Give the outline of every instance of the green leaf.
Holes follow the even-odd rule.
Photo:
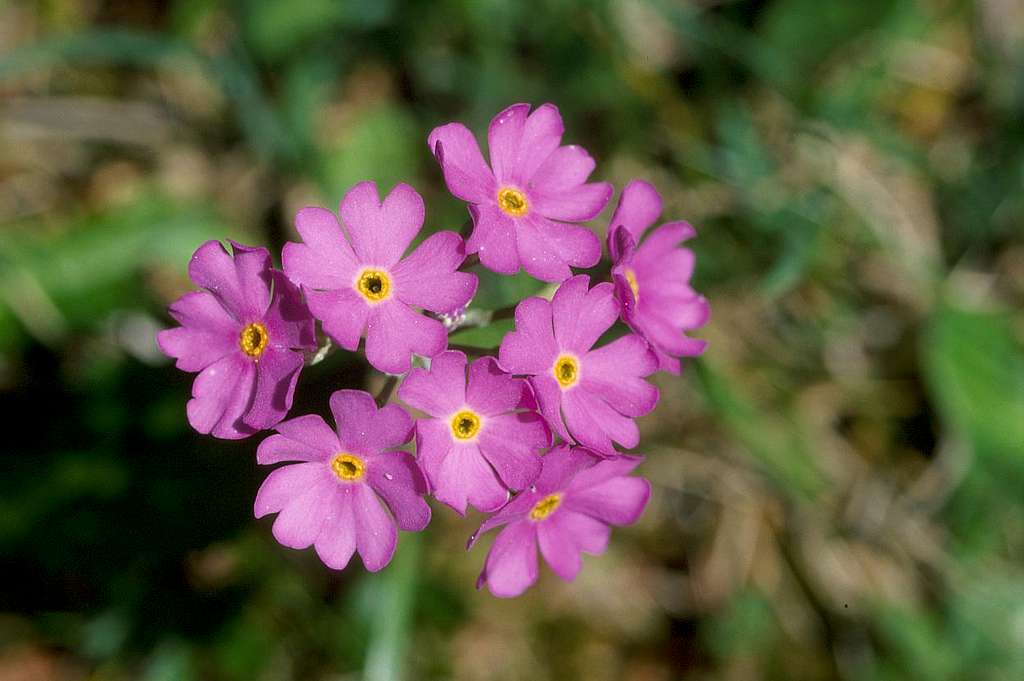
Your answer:
[[[478,290],[473,300],[473,307],[491,310],[501,309],[515,305],[526,297],[537,294],[544,288],[545,284],[523,272],[508,276],[481,269],[477,271],[479,282]]]
[[[929,681],[943,681],[954,678],[960,666],[956,649],[952,646],[930,613],[884,604],[875,615],[875,624],[883,643],[891,655],[889,661],[895,661],[897,669],[914,671],[913,675],[905,677]]]
[[[37,229],[31,221],[11,230],[0,249],[0,284],[7,293],[0,297],[0,307],[9,307],[10,313],[0,314],[0,324],[12,324],[17,317],[23,327],[43,340],[54,341],[67,331],[94,325],[113,309],[140,307],[138,280],[147,267],[157,266],[184,270],[193,251],[205,240],[239,234],[230,229],[207,206],[178,204],[156,196],[147,196],[129,206],[98,215],[77,218],[55,228]],[[0,329],[0,339],[12,336],[9,329]]]
[[[497,320],[486,326],[468,328],[456,332],[449,337],[449,342],[454,345],[486,349],[495,349],[499,347],[505,335],[514,329],[514,321],[510,319]]]
[[[1024,350],[1014,335],[1013,318],[1007,313],[973,311],[947,303],[939,307],[925,332],[922,354],[929,389],[944,421],[968,437],[981,463],[988,463],[1024,475]]]
[[[328,152],[325,162],[325,182],[339,194],[356,183],[368,179],[375,180],[382,195],[386,194],[398,182],[407,181],[419,164],[423,141],[421,131],[406,109],[385,105],[365,111],[349,128],[332,151]]]
[[[789,495],[813,499],[825,486],[825,479],[807,448],[795,422],[788,418],[775,416],[779,411],[778,406],[770,413],[762,409],[742,391],[741,383],[729,380],[709,366],[708,360],[692,363],[707,398],[718,415],[764,469],[765,474],[774,480]]]

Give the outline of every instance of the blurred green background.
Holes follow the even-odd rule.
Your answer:
[[[0,679],[274,680],[278,679],[781,680],[1020,680],[1024,672],[1024,8],[1020,0],[595,0],[591,2],[244,0],[8,0],[0,4],[0,404],[4,423],[0,499]],[[698,228],[696,285],[712,302],[709,351],[676,378],[661,376],[662,404],[641,422],[654,498],[639,524],[614,532],[610,548],[569,585],[547,572],[525,597],[504,602],[472,588],[487,546],[462,550],[480,515],[462,519],[438,505],[428,532],[402,536],[394,565],[375,576],[357,564],[333,574],[311,554],[280,548],[250,508],[265,471],[254,464],[255,441],[220,442],[191,433],[183,415],[192,380],[159,355],[153,341],[168,303],[187,290],[186,259],[203,239],[230,237],[275,248],[294,235],[290,217],[305,204],[333,206],[356,180],[410,181],[428,200],[427,227],[459,229],[466,209],[447,193],[424,141],[433,125],[461,119],[482,136],[491,115],[514,101],[555,102],[566,120],[566,142],[583,144],[598,159],[598,176],[621,186],[634,176],[652,180],[666,197],[666,218],[686,218]],[[379,383],[354,356],[340,353],[303,373],[293,414],[322,410],[329,390]],[[516,292],[490,280],[480,304],[500,307]]]

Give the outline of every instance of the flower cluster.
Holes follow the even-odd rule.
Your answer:
[[[538,578],[537,549],[557,576],[571,580],[581,568],[581,553],[602,554],[613,526],[631,524],[641,515],[650,494],[650,483],[632,473],[642,458],[621,453],[640,444],[636,418],[654,410],[660,393],[648,379],[658,370],[679,374],[681,358],[702,353],[705,343],[686,334],[707,322],[709,306],[690,286],[695,255],[679,245],[695,233],[686,222],[670,222],[649,231],[661,213],[661,198],[652,185],[636,179],[624,187],[606,233],[612,281],[596,283],[571,268],[592,268],[601,260],[601,241],[581,223],[595,218],[612,198],[612,184],[588,181],[596,163],[579,145],[562,145],[563,123],[556,106],[516,104],[494,117],[488,131],[489,164],[469,129],[456,122],[432,130],[427,141],[452,195],[466,202],[473,228],[467,239],[452,231],[435,232],[410,250],[424,223],[424,201],[412,187],[401,183],[382,199],[374,182],[361,182],[347,191],[337,214],[320,207],[303,208],[294,220],[301,242],[284,245],[281,270],[273,268],[268,250],[232,243],[230,252],[215,240],[202,245],[193,256],[188,274],[201,291],[184,294],[168,311],[180,325],[158,333],[159,346],[183,371],[198,372],[185,413],[195,431],[234,440],[273,428],[257,449],[257,463],[275,466],[256,494],[255,516],[277,514],[271,531],[279,543],[299,550],[312,546],[327,567],[343,569],[357,552],[367,570],[377,571],[391,562],[399,530],[422,531],[432,518],[428,495],[464,516],[468,506],[490,515],[469,540],[500,526],[477,583],[502,598],[519,595]],[[495,357],[448,348],[448,333],[465,320],[479,281],[471,270],[481,266],[504,276],[520,271],[557,287],[549,298],[530,296],[514,306],[515,328],[503,337]],[[342,388],[328,398],[335,428],[315,413],[286,420],[302,368],[334,343],[350,353],[362,349],[369,365],[399,381],[397,397],[419,417],[385,395]]]

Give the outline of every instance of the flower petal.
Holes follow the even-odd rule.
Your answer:
[[[241,417],[248,409],[253,400],[256,376],[255,365],[239,351],[227,355],[202,371],[193,382],[192,398],[186,405],[188,419],[193,428],[199,432],[223,439],[240,439],[253,434],[256,430],[241,421]]]
[[[630,321],[635,326],[639,327],[647,340],[671,354],[683,355],[694,339],[690,339],[684,335],[685,331],[696,329],[707,322],[710,312],[707,302],[700,295],[694,294],[690,296],[676,296],[669,298],[661,298],[655,306],[654,301],[646,300],[638,307]]]
[[[472,548],[479,537],[493,529],[514,522],[525,519],[528,513],[543,495],[539,493],[525,490],[512,498],[500,509],[486,519],[470,537],[467,543],[467,550]]]
[[[542,495],[565,490],[576,475],[596,464],[600,460],[585,448],[573,447],[563,444],[554,448],[543,457],[543,470],[535,485],[538,493]]]
[[[373,492],[366,484],[353,485],[353,508],[356,521],[356,540],[357,548],[364,565],[368,571],[375,572],[383,568],[391,561],[397,542],[397,530],[394,522]]]
[[[376,182],[361,182],[349,190],[341,202],[340,213],[358,261],[364,265],[390,267],[398,262],[422,226],[425,212],[423,199],[410,185],[399,183],[384,200],[380,202]]]
[[[530,193],[531,209],[550,219],[571,222],[577,222],[589,220],[597,216],[606,206],[614,191],[613,187],[609,182],[586,183],[561,192],[539,191]]]
[[[611,479],[629,475],[643,460],[642,456],[621,455],[611,458],[601,459],[594,465],[578,472],[566,488],[567,492],[576,493],[601,484]]]
[[[405,373],[410,369],[412,353],[425,357],[432,357],[447,349],[447,334],[441,322],[418,313],[401,301],[393,300],[374,306],[368,319],[365,348],[368,362],[380,371],[393,374]]]
[[[635,334],[628,334],[600,348],[587,353],[582,363],[579,387],[594,395],[598,395],[618,412],[627,416],[637,417],[650,413],[657,404],[659,392],[656,387],[642,378],[655,372],[658,367],[658,359],[642,338]]]
[[[499,185],[507,183],[524,188],[540,167],[559,146],[565,128],[557,108],[549,102],[537,108],[527,116],[530,107],[526,104],[513,105],[494,118],[489,126],[488,141],[492,167]]]
[[[319,534],[315,542],[315,550],[326,566],[333,569],[340,570],[346,567],[356,549],[356,523],[353,505],[354,500],[353,485],[336,485],[332,494],[325,498],[324,511],[326,516]]]
[[[318,291],[306,288],[304,290],[309,307],[313,315],[322,322],[324,331],[348,351],[358,350],[360,339],[367,325],[371,310],[364,299],[352,288],[344,288],[327,291]]]
[[[439,313],[451,312],[466,305],[476,292],[478,281],[475,274],[456,271],[465,259],[465,245],[461,237],[454,232],[444,231],[430,236],[392,270],[395,281],[396,297],[406,304]]]
[[[518,304],[515,311],[515,331],[509,332],[502,341],[499,351],[499,363],[502,368],[512,374],[535,374],[546,372],[552,367],[557,356],[558,348],[555,342],[552,321],[552,308],[549,302],[539,297],[534,296],[525,299]]]
[[[575,353],[581,357],[587,353],[600,336],[614,324],[619,314],[618,306],[614,298],[612,285],[607,282],[602,282],[589,289],[589,277],[585,275],[577,275],[563,283],[552,298],[552,314],[555,338],[561,350]]]
[[[501,507],[508,499],[508,492],[476,445],[452,444],[437,471],[434,493],[435,498],[449,506],[461,515],[465,515],[467,503],[484,512],[491,512]]]
[[[584,184],[596,165],[594,159],[581,147],[577,145],[569,145],[560,147],[550,154],[544,162],[532,176],[527,188],[531,196],[538,193],[546,195],[559,194]]]
[[[563,392],[553,376],[546,372],[532,377],[529,381],[532,387],[541,413],[549,426],[566,441],[571,441],[572,437],[567,429],[565,420],[562,411]]]
[[[619,270],[629,266],[636,249],[636,243],[635,239],[628,229],[622,226],[610,229],[607,238],[607,243],[609,254],[614,266],[613,271]]]
[[[521,140],[530,108],[530,104],[520,103],[508,107],[492,119],[488,129],[488,147],[492,170],[499,185],[511,181],[516,168]]]
[[[622,415],[606,403],[600,396],[581,387],[566,391],[562,400],[562,408],[567,428],[575,441],[605,456],[613,456],[617,454],[611,441],[615,441],[627,448],[634,448],[639,443],[639,431],[634,421],[630,418]]]
[[[330,502],[336,482],[325,477],[312,483],[310,487],[286,503],[273,523],[272,532],[276,540],[283,545],[291,548],[300,549],[310,546],[317,538],[328,515],[325,511],[325,501]]]
[[[540,473],[542,467],[539,451],[550,444],[550,433],[543,419],[536,412],[523,412],[487,417],[479,434],[479,449],[497,472],[500,478],[510,489],[519,490],[525,489],[534,482]]]
[[[408,531],[421,531],[429,524],[431,513],[429,506],[422,497],[427,493],[427,482],[412,456],[407,452],[390,451],[371,457],[368,463],[366,475],[367,482],[374,491],[385,500],[400,529]]]
[[[682,251],[689,252],[691,259],[693,254],[687,249],[679,248],[678,246],[696,235],[696,231],[688,222],[678,221],[663,224],[649,234],[637,249],[637,257],[643,261],[655,261],[661,254]],[[673,277],[678,277],[682,274],[682,278],[688,280],[692,272],[692,260],[690,261],[685,272],[673,272]]]
[[[571,537],[573,544],[581,550],[592,555],[599,555],[606,550],[611,530],[609,525],[587,515],[573,511],[565,504],[544,522],[545,526],[555,526],[559,528],[564,536]]]
[[[378,409],[372,396],[363,391],[353,390],[338,390],[329,397],[330,408],[336,420],[339,442],[345,451],[359,455],[373,455],[387,449],[401,446],[411,439],[413,432],[413,423],[407,412],[397,404],[388,404]]]
[[[481,263],[492,271],[503,274],[514,274],[519,270],[520,266],[516,237],[516,221],[504,212],[494,203],[485,203],[477,205],[470,205],[469,210],[474,222],[474,228],[466,244],[466,253],[478,253]]]
[[[298,287],[289,280],[283,272],[273,269],[271,274],[274,287],[273,298],[263,318],[268,335],[268,342],[270,346],[286,349],[312,349],[316,347],[315,327],[313,317],[302,298]]]
[[[435,417],[448,417],[467,402],[466,383],[466,355],[458,351],[446,351],[432,358],[430,369],[413,368],[404,379],[398,389],[398,395],[401,400],[413,407]]]
[[[603,522],[616,525],[626,525],[635,522],[643,512],[650,495],[650,483],[645,479],[633,476],[623,476],[610,479],[600,484],[578,491],[566,496],[564,503],[565,508],[586,514]]]
[[[164,354],[177,359],[176,367],[184,371],[200,371],[238,348],[240,330],[239,323],[231,317],[215,296],[207,291],[186,293],[169,307],[169,314],[183,326],[164,330],[158,333],[157,342]]]
[[[521,521],[509,525],[498,534],[487,556],[484,569],[478,581],[478,587],[485,583],[493,595],[500,597],[514,597],[520,595],[538,579],[538,570],[535,526],[527,521]]]
[[[555,517],[551,517],[543,522],[537,523],[537,533],[540,550],[545,560],[554,572],[563,579],[569,581],[573,580],[578,573],[582,565],[580,552],[572,536],[565,532],[560,525],[550,522]],[[558,516],[560,511],[556,511],[553,516]]]
[[[662,212],[662,200],[656,189],[650,183],[635,178],[624,187],[615,210],[609,224],[609,233],[613,232],[618,226],[624,226],[633,236],[635,241],[639,242],[644,232],[655,222]]]
[[[441,468],[444,461],[454,444],[449,425],[445,420],[429,418],[415,420],[416,450],[417,462],[424,473],[432,494],[437,488]]]
[[[258,490],[254,505],[254,514],[256,518],[281,511],[288,503],[304,494],[329,478],[323,462],[306,462],[283,466],[271,471]]]
[[[428,145],[441,167],[447,187],[452,194],[465,201],[476,203],[489,199],[493,200],[497,192],[494,176],[484,160],[478,144],[471,131],[460,123],[450,123],[433,129],[428,138]]]
[[[270,253],[264,248],[253,249],[239,245],[234,246],[234,255],[229,255],[220,241],[212,240],[200,246],[193,255],[189,264],[189,277],[199,286],[207,289],[220,300],[225,309],[243,323],[254,320],[263,314],[270,302]]]
[[[295,226],[304,243],[285,243],[282,252],[283,269],[290,279],[298,284],[317,289],[332,289],[350,286],[356,275],[359,265],[354,252],[348,242],[335,214],[327,209],[316,207],[307,207],[298,211],[295,217]]]
[[[595,234],[585,227],[552,221],[532,210],[528,215],[518,220],[517,245],[520,261],[524,270],[535,278],[549,282],[560,282],[572,276],[570,266],[585,268],[594,267],[600,259],[601,251],[600,241]]]
[[[299,374],[304,363],[301,353],[267,346],[256,364],[256,383],[253,401],[243,416],[243,422],[258,430],[270,428],[282,420],[290,409]]]
[[[515,378],[503,371],[493,357],[480,357],[470,366],[468,384],[465,390],[465,402],[481,415],[490,416],[500,414],[514,410],[532,400],[532,393],[524,380]]]
[[[525,122],[513,167],[509,168],[511,172],[504,176],[495,173],[497,177],[523,187],[527,186],[538,170],[559,147],[564,130],[564,125],[557,106],[546,102],[532,111]]]
[[[309,414],[278,423],[275,427],[278,434],[270,436],[262,441],[257,450],[257,463],[266,465],[289,461],[323,461],[341,449],[340,444],[336,434],[319,415]]]

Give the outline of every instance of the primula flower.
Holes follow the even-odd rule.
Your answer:
[[[494,117],[488,130],[489,168],[471,131],[460,123],[450,123],[433,129],[427,143],[441,166],[447,186],[455,196],[467,202],[475,225],[467,244],[467,253],[478,253],[482,264],[498,273],[513,274],[522,266],[529,275],[548,282],[559,282],[571,276],[570,266],[585,268],[594,266],[601,257],[600,242],[590,230],[570,223],[591,220],[606,206],[613,189],[607,182],[585,183],[596,164],[586,151],[577,145],[560,146],[564,126],[557,107],[547,103],[530,112],[529,104],[515,104]]]
[[[240,439],[278,423],[290,409],[298,376],[305,360],[301,351],[315,348],[314,322],[297,289],[281,271],[273,269],[267,249],[253,248],[232,242],[233,255],[229,255],[219,241],[208,241],[197,249],[189,264],[189,276],[195,284],[208,290],[187,293],[171,305],[168,312],[182,326],[158,332],[157,343],[165,354],[177,360],[176,366],[187,372],[200,372],[193,384],[192,397],[186,409],[189,422],[198,432],[226,439]]]
[[[665,223],[640,240],[662,212],[662,199],[653,186],[641,180],[633,180],[624,188],[609,227],[608,245],[613,263],[612,274],[623,320],[650,343],[659,360],[659,369],[678,375],[681,369],[679,357],[700,355],[706,347],[706,341],[688,337],[684,332],[703,326],[709,318],[710,311],[707,301],[689,286],[695,260],[693,252],[677,246],[695,235],[695,230],[686,222]]]
[[[537,547],[553,571],[564,580],[573,580],[581,568],[581,552],[599,556],[607,547],[611,525],[621,526],[636,522],[651,495],[648,480],[628,475],[642,460],[638,457],[622,456],[611,459],[599,460],[581,448],[570,448],[563,445],[556,448],[543,457],[543,469],[534,487],[519,494],[503,508],[484,522],[470,540],[470,548],[479,535],[497,527],[504,526],[493,542],[478,580],[477,588],[485,584],[496,597],[512,597],[520,595],[538,579]]]
[[[344,231],[333,213],[320,207],[305,207],[296,214],[295,225],[304,243],[286,243],[283,252],[284,271],[303,288],[311,311],[323,324],[324,330],[344,348],[355,352],[365,329],[367,361],[380,371],[396,374],[408,371],[413,353],[428,357],[443,351],[447,345],[447,333],[441,322],[415,311],[416,307],[439,313],[451,312],[466,305],[477,290],[476,275],[456,271],[465,259],[464,242],[456,233],[448,231],[432,234],[407,257],[402,257],[424,222],[424,205],[421,197],[410,185],[398,184],[381,204],[374,182],[361,182],[349,190],[341,202],[340,213]]]
[[[499,365],[512,374],[527,375],[547,422],[567,441],[574,441],[605,455],[615,455],[613,440],[628,448],[636,447],[640,433],[632,418],[651,412],[658,401],[658,389],[643,379],[657,369],[658,360],[641,337],[631,333],[597,349],[591,349],[600,336],[613,325],[620,313],[610,283],[602,283],[588,290],[589,278],[578,274],[560,285],[551,302],[538,297],[530,297],[519,303],[515,311],[515,330],[504,337],[499,350]]]
[[[482,511],[494,511],[508,500],[508,490],[522,490],[532,483],[541,470],[539,451],[550,445],[551,435],[543,419],[534,411],[536,404],[528,384],[501,371],[492,357],[483,357],[470,364],[467,381],[467,357],[459,351],[449,351],[432,358],[430,371],[414,367],[398,390],[399,397],[408,404],[427,413],[433,418],[416,420],[417,454],[436,498],[464,515],[467,503]]]
[[[422,497],[427,485],[411,453],[391,450],[411,440],[414,426],[408,413],[395,403],[378,409],[372,397],[363,391],[339,390],[332,395],[329,403],[338,428],[335,433],[319,415],[307,415],[279,423],[274,434],[263,441],[257,450],[257,461],[262,464],[298,461],[272,471],[258,491],[254,507],[256,518],[278,512],[271,531],[279,543],[298,550],[313,545],[324,564],[335,569],[343,569],[357,550],[367,570],[378,571],[391,561],[397,542],[397,528],[419,532],[430,522],[430,508]]]

